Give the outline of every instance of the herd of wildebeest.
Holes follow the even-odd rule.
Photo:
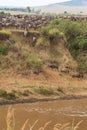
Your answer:
[[[23,29],[27,28],[27,30],[31,28],[36,29],[43,27],[41,26],[46,26],[48,23],[54,19],[62,18],[63,19],[69,19],[73,21],[80,21],[82,20],[87,21],[87,17],[81,17],[67,16],[48,16],[34,15],[14,15],[8,14],[10,15],[0,15],[0,28],[10,28]]]

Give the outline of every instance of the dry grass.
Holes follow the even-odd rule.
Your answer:
[[[82,122],[83,121],[81,121],[76,124],[75,123],[75,119],[74,121],[73,119],[72,124],[68,123],[64,124],[60,124],[58,123],[54,125],[53,130],[77,130]],[[14,112],[14,108],[13,108],[10,106],[8,110],[7,117],[7,130],[15,130],[15,123]],[[27,124],[29,127],[29,129],[27,130],[33,130],[33,129],[38,122],[38,120],[37,120],[32,124],[34,125],[30,125],[29,123],[29,119],[27,119],[23,125],[20,130],[26,130]],[[52,121],[47,121],[49,122],[46,122],[44,126],[40,127],[38,130],[44,130],[50,125]]]
[[[9,107],[7,115],[7,130],[14,130],[15,126],[15,122],[14,113],[14,109],[10,107]]]
[[[75,121],[72,122],[72,124],[68,123],[64,124],[59,124],[59,123],[55,125],[54,126],[53,130],[77,130],[82,122],[82,120],[76,124],[75,125]]]
[[[45,130],[47,126],[52,122],[50,121],[48,122],[46,122],[44,126],[39,128],[39,130]]]

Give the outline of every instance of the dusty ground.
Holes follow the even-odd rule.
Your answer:
[[[87,97],[87,80],[86,78],[80,79],[76,78],[72,78],[70,75],[59,73],[57,70],[49,69],[38,75],[32,74],[29,76],[23,76],[14,74],[0,75],[0,89],[7,90],[5,91],[10,92],[14,90],[19,91],[29,90],[33,88],[33,87],[37,88],[42,86],[45,87],[51,87],[55,92],[59,87],[59,92],[58,94],[54,94],[49,96],[49,95],[47,96],[42,94],[36,93],[32,93],[28,96],[27,97],[23,97],[23,96],[16,100],[16,102],[17,102],[21,101],[19,102],[33,101],[33,99],[38,100],[52,100],[62,98],[71,98],[69,99],[76,98],[80,98]],[[12,102],[11,100],[9,101],[7,101],[8,103]],[[0,101],[3,102],[3,100]],[[6,104],[6,100],[5,102]]]
[[[7,74],[3,75],[5,74],[0,75],[0,88],[2,88],[9,91],[13,89],[17,89],[14,87],[16,86],[21,88],[22,86],[24,90],[27,86],[50,86],[55,88],[60,87],[65,87],[63,88],[72,87],[77,87],[78,89],[81,88],[86,88],[87,86],[87,79],[85,78],[71,78],[73,77],[68,74],[64,74],[59,72],[55,69],[45,69],[47,70],[43,71],[44,72],[37,75],[36,74],[32,74],[27,76],[23,76],[14,74]]]

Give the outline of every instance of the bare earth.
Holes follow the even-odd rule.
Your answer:
[[[7,90],[5,91],[10,92],[14,90],[19,91],[29,90],[33,88],[34,87],[36,88],[41,86],[45,87],[49,87],[53,88],[54,91],[59,88],[61,88],[65,94],[61,93],[57,95],[47,96],[36,93],[33,93],[27,97],[21,97],[13,102],[17,103],[18,102],[34,101],[32,100],[35,99],[35,101],[46,100],[51,100],[64,98],[63,99],[81,98],[87,97],[87,79],[85,78],[83,79],[73,78],[69,75],[64,74],[60,73],[56,70],[49,69],[47,70],[46,70],[42,73],[38,75],[32,74],[29,76],[23,76],[14,74],[10,74],[10,77],[7,73],[7,75],[1,75],[0,78],[0,89]],[[6,103],[7,102],[9,103],[13,101],[7,101],[1,100],[1,103],[4,102]]]

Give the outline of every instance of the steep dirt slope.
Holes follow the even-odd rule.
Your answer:
[[[31,43],[29,37],[24,37],[23,34],[19,34],[13,33],[11,37],[8,52],[6,55],[0,55],[0,61],[1,59],[0,68],[0,93],[2,92],[1,90],[4,90],[8,92],[11,92],[10,97],[10,98],[14,97],[14,93],[16,93],[18,98],[19,97],[23,99],[28,96],[28,91],[32,98],[33,97],[37,98],[42,97],[40,94],[41,92],[43,96],[45,91],[49,93],[49,91],[45,89],[49,87],[50,92],[55,96],[60,96],[76,94],[79,95],[79,93],[83,95],[84,97],[84,92],[86,91],[87,83],[86,77],[84,78],[72,77],[73,74],[78,73],[76,72],[77,64],[75,60],[74,60],[66,46],[63,40],[59,40],[57,44],[44,48],[46,47],[37,47],[34,43],[34,47]],[[8,41],[4,41],[4,44],[8,44]]]

